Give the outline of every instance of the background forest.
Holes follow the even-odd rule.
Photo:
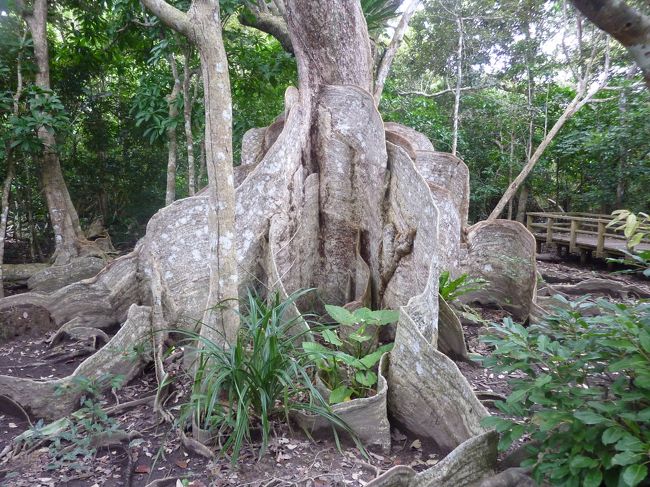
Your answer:
[[[501,217],[523,219],[523,212],[541,209],[606,213],[623,207],[640,212],[650,207],[650,95],[624,49],[576,15],[572,6],[535,0],[494,2],[475,0],[430,0],[417,8],[386,84],[380,108],[384,120],[403,123],[427,134],[438,150],[456,153],[469,165],[472,183],[470,221],[486,219],[509,184],[531,157],[587,78],[602,75],[605,62],[609,63],[606,82],[590,101],[565,123],[544,151],[529,178]],[[43,125],[54,130],[66,182],[84,228],[101,218],[118,248],[130,248],[141,235],[150,216],[167,202],[192,194],[206,184],[203,138],[203,94],[197,53],[185,40],[164,27],[133,0],[91,2],[75,0],[52,3],[47,14],[52,92],[44,98],[33,84],[35,70],[30,35],[11,2],[0,2],[0,174],[6,174],[6,149],[11,148],[17,166],[9,205],[7,261],[42,260],[52,252],[52,234],[34,157],[41,149],[36,130]],[[242,137],[249,128],[270,125],[282,110],[284,88],[297,82],[295,60],[274,38],[244,25],[251,21],[246,2],[230,0],[221,2],[233,100],[234,161],[238,162]],[[400,1],[370,0],[363,2],[378,60],[386,49],[401,10]],[[14,114],[19,71],[24,85]]]

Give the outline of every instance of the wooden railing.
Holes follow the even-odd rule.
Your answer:
[[[612,220],[611,215],[580,213],[531,212],[527,214],[527,229],[536,236],[538,242],[543,240],[547,244],[567,245],[570,253],[580,253],[584,250],[595,250],[596,257],[605,257],[608,253],[621,254],[626,248],[626,238],[622,232],[618,232],[612,227],[607,226]],[[644,248],[650,244],[650,239],[645,237],[639,247]]]

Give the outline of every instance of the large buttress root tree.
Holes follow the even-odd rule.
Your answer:
[[[400,309],[394,350],[382,359],[379,400],[351,401],[341,412],[346,419],[362,418],[369,403],[378,422],[375,428],[367,422],[356,428],[360,435],[385,448],[390,446],[390,434],[374,440],[367,430],[387,431],[388,419],[452,452],[434,468],[418,474],[406,467],[387,472],[375,485],[416,486],[463,486],[473,484],[491,472],[496,458],[495,436],[479,424],[487,413],[452,360],[443,353],[443,343],[457,343],[460,330],[439,325],[438,275],[445,269],[456,275],[476,263],[489,279],[494,260],[505,254],[512,258],[509,269],[518,264],[528,271],[519,286],[530,290],[514,297],[530,301],[534,288],[534,256],[534,245],[522,225],[497,221],[466,229],[469,183],[467,167],[458,158],[436,152],[426,137],[404,126],[383,123],[372,96],[372,60],[365,22],[358,2],[343,0],[287,0],[286,20],[299,67],[299,89],[289,88],[285,96],[285,112],[272,126],[246,134],[241,166],[236,171],[235,242],[239,288],[260,287],[286,292],[316,286],[325,302]],[[206,266],[214,240],[210,211],[213,195],[199,195],[172,203],[154,215],[134,252],[113,262],[95,278],[69,286],[51,295],[19,295],[0,300],[0,314],[17,321],[27,313],[45,319],[72,335],[85,328],[122,324],[117,336],[80,366],[75,374],[93,376],[111,371],[135,375],[147,357],[134,358],[127,352],[148,339],[149,330],[189,325],[202,317],[208,298],[210,269]],[[45,382],[0,376],[0,389],[35,415],[53,418],[71,411],[77,399],[71,392],[64,401],[51,402],[54,389],[71,382],[71,377]],[[232,275],[221,271],[216,277],[225,282]],[[499,252],[486,252],[500,240]],[[503,282],[495,278],[491,284],[497,290]],[[302,302],[298,306],[309,308],[316,303]],[[212,63],[211,76],[220,67]],[[204,77],[207,93],[211,80]]]

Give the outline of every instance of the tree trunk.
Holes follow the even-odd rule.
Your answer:
[[[175,199],[176,179],[177,157],[178,149],[176,128],[173,122],[171,127],[166,130],[166,134],[168,143],[168,158],[166,188],[165,204],[169,206]],[[168,120],[175,121],[178,117],[178,96],[181,90],[181,83],[175,58],[172,52],[167,57],[171,69],[173,80],[173,87],[171,92],[167,98],[168,106]]]
[[[54,135],[41,127],[37,134],[43,145],[43,152],[40,159],[44,192],[48,206],[50,218],[55,237],[55,262],[63,265],[79,255],[79,243],[84,240],[76,210],[73,205],[64,179],[56,149],[56,143]],[[48,47],[47,34],[47,0],[35,0],[31,11],[24,10],[24,17],[31,31],[34,50],[34,55],[37,68],[35,83],[38,87],[49,90],[50,86]]]
[[[510,150],[508,169],[508,184],[510,185],[512,181],[513,171],[514,155],[515,139],[514,135],[514,131],[511,131]],[[508,203],[508,215],[507,219],[512,220],[513,213],[513,209],[512,198]]]
[[[194,97],[190,95],[191,81],[193,74],[191,70],[191,65],[192,51],[189,45],[184,52],[184,70],[183,85],[184,127],[185,133],[188,168],[188,192],[190,196],[194,195],[196,190],[195,175],[194,144],[192,128],[192,109]]]
[[[206,159],[205,142],[204,138],[201,138],[199,146],[199,171],[197,181],[197,189],[201,189],[205,177],[206,171]]]
[[[453,124],[452,147],[451,151],[452,155],[456,155],[457,151],[459,124],[459,115],[461,96],[463,51],[464,45],[463,22],[459,13],[456,20],[458,31],[457,72],[456,87],[455,92],[454,105]]]
[[[221,297],[236,297],[237,283],[242,290],[254,286],[285,296],[290,292],[307,287],[319,287],[319,298],[297,304],[292,311],[319,309],[321,299],[327,303],[399,309],[394,349],[381,360],[377,395],[333,407],[336,414],[364,428],[355,430],[371,445],[390,447],[389,415],[410,432],[451,452],[447,458],[399,486],[422,487],[445,485],[468,487],[491,473],[496,461],[496,435],[481,426],[481,419],[488,414],[453,361],[440,351],[440,344],[451,343],[438,323],[438,283],[441,270],[503,269],[490,290],[499,296],[496,305],[509,304],[522,318],[529,312],[535,287],[534,237],[518,222],[484,222],[465,231],[469,193],[468,166],[449,154],[436,153],[427,137],[399,124],[384,124],[371,94],[372,62],[366,26],[358,0],[287,0],[287,23],[298,64],[300,90],[289,86],[285,94],[285,119],[263,130],[264,137],[247,137],[251,146],[241,148],[250,163],[236,168],[242,181],[234,194],[231,163],[227,68],[219,34],[217,1],[194,1],[187,15],[159,0],[142,0],[163,21],[188,36],[199,48],[206,92],[206,149],[210,189],[161,209],[149,222],[146,235],[131,254],[119,259],[95,277],[50,295],[30,294],[6,298],[0,302],[0,312],[14,317],[17,306],[41,306],[62,328],[80,326],[110,327],[123,322],[118,334],[75,372],[93,378],[99,373],[118,372],[131,378],[139,369],[115,350],[139,344],[150,335],[152,323],[185,316],[189,327],[204,311],[208,286],[211,304]],[[0,375],[2,393],[39,415],[57,416],[67,412],[79,399],[72,393],[60,401],[52,401],[55,388],[71,383],[75,375],[54,381],[34,381]],[[231,248],[236,259],[228,269],[219,258],[229,259]],[[467,249],[461,261],[461,235],[467,234]],[[384,476],[376,485],[394,485]],[[227,318],[218,315],[220,326],[229,324]]]
[[[210,253],[209,264],[210,270],[209,291],[200,333],[218,343],[232,343],[239,327],[238,302],[238,286],[235,238],[235,198],[232,153],[232,111],[227,60],[223,44],[218,0],[195,0],[188,11],[184,13],[162,0],[144,0],[143,3],[169,27],[185,36],[197,46],[200,55],[204,89],[205,115],[205,146],[208,177],[208,231],[210,235]]]
[[[402,15],[400,21],[395,29],[392,39],[382,58],[378,68],[375,80],[374,96],[376,105],[379,105],[383,91],[385,82],[388,76],[393,61],[402,41],[408,27],[409,22],[412,16],[415,12],[419,4],[419,0],[412,0]]]
[[[2,194],[0,210],[0,298],[4,297],[4,282],[3,278],[4,260],[5,242],[8,216],[9,212],[9,200],[11,189],[11,185],[14,177],[15,167],[11,150],[7,147],[6,154],[7,152],[6,164],[7,170],[2,188]]]
[[[519,194],[517,211],[516,220],[522,224],[525,220],[526,211],[530,188],[528,184],[523,184],[519,192]]]

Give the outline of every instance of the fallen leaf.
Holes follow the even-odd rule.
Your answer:
[[[188,467],[188,463],[187,460],[176,460],[175,463],[179,468],[185,469]]]
[[[421,441],[418,439],[417,439],[413,441],[410,446],[411,449],[421,449],[422,447]]]
[[[135,473],[140,474],[146,474],[150,473],[150,468],[148,465],[144,464],[138,464],[135,468]]]

